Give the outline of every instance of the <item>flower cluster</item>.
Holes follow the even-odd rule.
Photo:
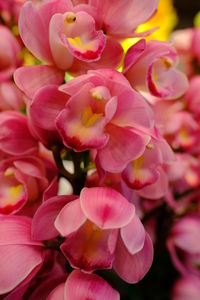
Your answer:
[[[173,291],[174,299],[181,299],[182,285],[200,291],[199,268],[200,246],[197,240],[200,224],[200,204],[198,200],[200,176],[199,118],[200,114],[198,95],[200,76],[192,77],[196,71],[195,66],[200,63],[199,44],[200,35],[198,29],[189,31],[189,45],[182,45],[179,33],[174,34],[173,43],[144,39],[157,28],[138,33],[137,28],[153,16],[158,8],[158,0],[59,0],[11,1],[0,1],[0,37],[0,199],[0,299],[10,300],[14,299],[83,300],[119,300],[121,291],[109,276],[117,276],[127,283],[135,284],[144,277],[152,265],[155,245],[155,261],[162,231],[165,248],[170,254],[175,267],[186,277],[179,279]],[[140,38],[126,52],[122,46],[125,40],[134,37]],[[13,36],[18,22],[19,35]],[[27,54],[33,63],[27,66]],[[180,62],[177,56],[180,51]]]

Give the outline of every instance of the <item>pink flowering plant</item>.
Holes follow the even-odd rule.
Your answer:
[[[200,293],[200,242],[199,238],[200,224],[200,120],[200,73],[198,74],[200,63],[200,32],[198,28],[173,33],[172,42],[144,39],[157,29],[140,32],[136,29],[155,15],[159,0],[64,0],[0,1],[0,247],[0,299],[11,300],[107,300],[152,299],[157,292],[159,298],[154,299],[198,300]],[[124,40],[137,38],[126,52],[123,47]]]

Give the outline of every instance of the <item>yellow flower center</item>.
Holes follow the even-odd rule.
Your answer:
[[[90,127],[94,125],[103,115],[102,113],[93,113],[93,112],[90,106],[86,107],[82,115],[82,124],[86,127]]]
[[[71,37],[69,37],[67,38],[69,43],[70,43],[70,45],[80,51],[93,51],[95,47],[95,46],[94,42],[83,42],[79,36],[77,36],[73,38]]]
[[[18,201],[19,197],[23,190],[23,186],[24,185],[20,184],[16,186],[12,186],[9,190],[9,193],[8,198],[4,199],[4,201],[3,201],[5,206],[8,205],[14,205],[17,199]]]

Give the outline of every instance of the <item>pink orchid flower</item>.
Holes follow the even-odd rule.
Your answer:
[[[119,172],[124,169],[128,162],[139,157],[143,153],[150,138],[147,133],[137,130],[144,127],[147,132],[153,125],[153,118],[151,110],[143,98],[131,88],[127,80],[118,72],[113,70],[103,69],[104,70],[89,71],[87,75],[84,75],[72,80],[60,87],[60,90],[71,96],[64,107],[58,115],[56,119],[56,126],[65,146],[73,149],[76,151],[83,151],[88,149],[95,150],[94,156],[104,170],[112,172]],[[38,99],[38,108],[40,107]]]
[[[104,35],[102,31],[96,31],[95,26],[95,21],[92,16],[85,12],[81,11],[76,13],[71,12],[67,12],[64,14],[56,14],[51,18],[49,30],[50,38],[50,45],[52,52],[53,57],[56,64],[59,68],[65,69],[69,69],[73,62],[73,57],[88,62],[99,60],[102,52],[105,46],[106,40]]]
[[[182,277],[175,282],[172,292],[172,300],[197,300],[199,299],[200,291],[200,282],[199,277],[186,275],[188,276],[186,276]]]
[[[158,97],[166,99],[174,99],[179,97],[184,94],[188,87],[188,82],[186,77],[183,73],[176,69],[177,59],[177,55],[174,48],[169,44],[165,42],[155,41],[151,41],[147,42],[143,39],[138,42],[129,49],[125,57],[123,73],[129,81],[133,87],[139,90],[148,92],[152,95]]]
[[[18,66],[19,68],[20,62],[19,56],[21,49],[21,48],[17,40],[13,35],[12,33],[6,26],[0,25],[0,37],[1,35],[0,44],[0,82],[6,81],[7,80],[11,78],[13,73]]]
[[[111,268],[114,260],[114,255],[119,229],[129,224],[134,217],[135,211],[134,206],[128,203],[128,201],[115,191],[104,188],[94,188],[88,189],[84,188],[81,193],[80,198],[64,206],[58,215],[55,221],[55,226],[62,236],[66,236],[67,237],[66,241],[62,244],[61,249],[64,254],[68,259],[73,267],[77,267],[89,272],[99,268]],[[128,244],[128,238],[125,231],[125,240]],[[76,216],[76,222],[72,215]],[[142,238],[142,244],[144,241],[144,235]]]
[[[19,23],[19,29],[22,40],[28,49],[39,59],[46,62],[49,66],[44,65],[19,68],[15,75],[15,80],[19,88],[23,90],[31,99],[35,90],[44,85],[48,79],[50,84],[60,84],[64,79],[64,71],[67,70],[76,75],[84,73],[90,69],[95,69],[105,67],[115,68],[119,66],[123,55],[123,49],[118,41],[110,37],[106,37],[94,18],[98,14],[95,8],[85,5],[73,6],[70,0],[49,0],[34,6],[30,0],[22,7]]]
[[[87,149],[99,150],[95,154],[96,158],[101,162],[101,167],[106,170],[120,171],[128,162],[142,154],[149,139],[148,134],[137,131],[138,128],[145,128],[146,131],[153,126],[153,117],[150,109],[143,98],[131,88],[127,80],[119,73],[113,70],[103,69],[104,70],[91,71],[84,75],[70,81],[59,88],[55,85],[49,85],[39,89],[28,106],[29,118],[29,124],[36,137],[44,144],[49,147],[54,143],[62,140],[67,147],[72,148],[76,151],[83,151]],[[124,141],[126,137],[126,142],[121,143],[119,139],[119,135]],[[116,152],[114,155],[108,154]],[[126,103],[123,99],[126,98]]]
[[[0,113],[0,150],[5,153],[9,155],[26,155],[34,153],[38,150],[38,144],[37,142],[30,133],[27,121],[27,117],[22,114],[18,112],[12,111],[6,111]]]
[[[0,262],[1,266],[0,271],[0,295],[8,293],[21,284],[25,284],[25,282],[30,281],[33,276],[37,273],[41,266],[43,261],[42,250],[43,244],[40,242],[36,242],[31,239],[31,219],[25,217],[19,216],[0,216]]]
[[[177,269],[182,275],[187,276],[188,274],[199,275],[200,251],[199,233],[200,227],[200,217],[197,215],[188,215],[181,219],[173,226],[169,237],[167,243],[168,248],[174,265]]]
[[[137,160],[133,160],[125,169],[122,174],[122,177],[128,186],[133,189],[140,190],[149,185],[156,183],[160,177],[163,177],[163,179],[166,183],[165,177],[160,174],[162,168],[165,164],[169,164],[173,162],[175,158],[172,151],[170,147],[167,143],[162,137],[156,127],[154,130],[155,132],[145,150],[142,156],[140,156]],[[166,184],[161,185],[159,179],[159,185],[165,187],[164,194],[166,191]],[[154,197],[153,193],[151,197]]]
[[[117,38],[126,38],[132,36],[137,36],[136,30],[137,26],[145,22],[150,18],[151,18],[156,11],[158,4],[158,0],[141,0],[143,1],[135,0],[115,0],[115,6],[112,0],[106,0],[102,1],[94,0],[91,1],[87,0],[86,1],[78,0],[76,1],[72,1],[76,4],[83,4],[81,3],[89,4],[93,8],[95,8],[98,13],[98,18],[99,18],[103,28],[106,33]]]
[[[52,0],[43,3],[35,7],[29,0],[22,8],[19,20],[19,30],[23,41],[28,49],[37,57],[41,60],[43,60],[51,64],[54,63],[57,67],[65,70],[70,68],[73,62],[74,57],[86,61],[98,60],[105,45],[105,38],[102,31],[96,31],[94,18],[86,12],[82,11],[75,12],[72,4],[70,0],[65,1],[61,0]],[[42,25],[45,19],[45,26]]]
[[[137,282],[142,279],[149,269],[151,265],[153,257],[153,250],[151,241],[140,220],[135,214],[134,205],[130,203],[120,194],[114,190],[109,188],[84,188],[80,194],[80,198],[73,196],[57,196],[46,201],[40,206],[33,219],[32,233],[35,240],[41,240],[52,239],[60,234],[67,238],[61,246],[61,250],[72,266],[88,272],[101,268],[105,269],[114,267],[115,270],[121,278],[128,282],[133,283]]]
[[[39,66],[24,67],[20,69],[15,77],[18,86],[24,88],[24,82],[21,80],[26,80],[25,87],[26,91],[30,94],[30,87],[32,87],[31,91],[44,83],[44,77],[41,83],[40,76],[40,72],[45,73],[45,77],[49,79],[49,84],[60,84],[55,82],[57,77],[62,75],[62,82],[64,79],[64,75],[63,71],[67,70],[76,75],[84,73],[90,69],[95,69],[105,67],[117,68],[120,64],[123,54],[123,50],[118,40],[116,40],[110,37],[106,37],[98,21],[94,18],[100,14],[94,7],[87,5],[82,5],[74,6],[70,0],[51,0],[35,5],[29,0],[22,8],[19,20],[19,29],[22,40],[28,49],[39,59],[46,62],[49,66],[48,70],[45,65]],[[28,74],[29,81],[27,81],[24,74]],[[52,72],[54,74],[52,79]]]
[[[46,172],[45,167],[42,161],[38,158],[30,156],[18,158],[12,158],[5,160],[0,163],[0,184],[1,188],[0,199],[0,214],[11,214],[15,213],[21,209],[25,205],[28,199],[30,202],[38,200],[41,195],[42,191],[47,187],[48,183],[46,176]]]
[[[119,300],[120,296],[118,292],[111,287],[106,281],[99,276],[95,274],[88,274],[84,273],[79,270],[74,270],[68,277],[65,283],[62,283],[55,288],[50,294],[47,298],[47,300],[58,300],[56,299],[63,300],[69,299],[78,300],[85,300],[89,299],[94,300]]]

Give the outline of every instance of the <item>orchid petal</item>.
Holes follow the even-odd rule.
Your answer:
[[[78,199],[73,201],[72,201],[65,205],[60,212],[55,221],[55,226],[56,228],[62,236],[67,236],[72,233],[79,229],[85,222],[86,218],[83,213],[80,206],[80,200]]]
[[[118,105],[117,110],[114,117],[112,121],[113,124],[124,127],[128,126],[131,127],[135,128],[140,127],[150,128],[153,126],[154,122],[153,117],[153,113],[151,109],[148,105],[145,100],[140,94],[133,90],[129,89],[126,90],[122,91],[118,97]],[[126,99],[126,101],[123,100]]]
[[[145,136],[141,136],[137,134],[129,129],[120,127],[112,124],[108,124],[106,128],[110,136],[107,144],[103,148],[98,150],[98,158],[100,162],[103,169],[107,171],[116,173],[122,171],[127,165],[131,161],[140,157],[143,153],[148,142]]]
[[[37,151],[37,143],[35,139],[30,134],[27,122],[27,119],[23,114],[12,111],[7,112],[6,110],[6,112],[2,112],[0,115],[0,124],[1,128],[0,137],[0,149],[5,152],[11,155],[24,155],[32,153],[36,151]]]
[[[37,247],[32,247],[25,245],[14,245],[4,246],[0,245],[0,265],[1,263],[0,275],[1,279],[0,284],[0,294],[3,294],[9,292],[13,289],[25,279],[38,265],[42,263],[41,250]]]
[[[81,269],[87,272],[91,272],[96,269],[108,269],[112,268],[112,264],[114,259],[114,252],[117,240],[118,234],[118,230],[102,230],[94,224],[87,220],[78,230],[70,235],[61,246],[61,250],[70,263],[72,267]]]
[[[17,244],[26,245],[43,245],[39,242],[34,242],[31,238],[31,219],[27,218],[28,217],[16,216],[0,216],[0,247],[3,245],[19,245]]]
[[[98,226],[103,229],[119,228],[128,224],[133,217],[135,211],[134,206],[129,203],[121,194],[114,190],[109,188],[85,188],[81,191],[80,198],[81,208],[88,219]]]
[[[43,179],[47,176],[46,175],[45,167],[41,160],[36,157],[32,157],[30,156],[23,159],[19,159],[14,161],[14,166],[25,174],[39,179]]]
[[[154,199],[158,199],[162,197],[166,194],[168,186],[168,181],[167,176],[163,170],[162,168],[158,168],[158,173],[159,171],[160,175],[157,181],[154,183],[145,187],[138,191],[138,194],[143,197],[145,198]]]
[[[78,92],[84,85],[89,84],[87,83],[93,84],[93,88],[95,86],[101,86],[105,85],[104,79],[94,74],[85,74],[74,78],[72,78],[74,79],[67,82],[67,83],[60,86],[59,89],[61,91],[71,96],[72,96]]]
[[[99,60],[98,61],[86,62],[76,59],[74,61],[72,66],[69,70],[70,74],[77,76],[77,75],[84,74],[89,70],[94,70],[102,68],[109,68],[116,69],[120,66],[123,55],[123,49],[119,42],[111,38],[107,37],[106,42],[105,48],[104,49]]]
[[[126,54],[124,61],[123,73],[126,74],[126,73],[131,67],[131,66],[135,64],[140,57],[143,52],[144,51],[146,47],[146,43],[145,39],[142,39],[135,44],[129,48]]]
[[[69,299],[78,300],[84,300],[88,299],[93,300],[119,300],[120,296],[118,292],[111,287],[106,281],[99,276],[95,274],[86,274],[78,270],[74,270],[69,276],[65,284],[65,300]]]
[[[148,271],[151,266],[153,259],[153,248],[151,240],[148,234],[146,232],[146,236],[144,246],[141,251],[140,251],[134,255],[131,255],[127,250],[123,244],[121,238],[118,242],[117,247],[115,254],[114,269],[120,277],[124,280],[129,283],[136,283],[142,279]]]
[[[158,0],[142,0],[144,1],[136,0],[126,0],[124,1],[116,0],[114,6],[112,0],[104,0],[102,4],[101,1],[92,0],[93,5],[97,7],[98,11],[101,12],[104,24],[105,31],[110,35],[122,37],[126,37],[128,34],[132,33],[137,26],[146,21],[151,17],[156,10],[158,5]]]
[[[59,135],[56,128],[55,123],[56,118],[60,112],[64,107],[68,99],[68,96],[58,90],[58,86],[53,85],[49,85],[40,89],[35,95],[32,101],[29,109],[30,121],[31,125],[38,136],[44,144],[50,145],[59,141],[60,139]]]
[[[0,109],[1,111],[10,110],[14,110],[19,111],[24,107],[24,103],[22,94],[21,92],[16,86],[13,82],[2,82],[0,86],[0,100],[1,98]]]
[[[58,214],[65,204],[69,202],[70,201],[74,200],[75,196],[56,196],[52,198],[49,198],[51,199],[45,201],[38,209],[35,214],[33,218],[32,225],[32,237],[36,240],[46,240],[51,239],[59,235],[59,234],[55,227],[54,226],[54,222]]]
[[[2,83],[6,81],[11,80],[12,75],[14,71],[19,65],[21,62],[19,58],[21,47],[17,39],[12,33],[12,31],[1,23],[0,28],[0,37],[1,35],[0,44],[0,59],[1,63],[0,72],[0,83]],[[2,12],[2,7],[1,10]]]
[[[14,78],[15,82],[19,89],[23,91],[28,98],[32,99],[34,95],[38,90],[46,85],[55,84],[55,85],[59,85],[63,82],[64,78],[64,73],[60,71],[54,67],[50,66],[41,65],[39,66],[28,66],[22,67],[16,70],[14,74]]]
[[[67,47],[64,44],[60,37],[60,35],[63,30],[63,26],[64,22],[63,18],[63,14],[57,13],[51,19],[49,29],[50,46],[54,60],[55,63],[57,67],[63,70],[69,69],[71,66],[73,62],[73,56],[69,51]]]
[[[28,1],[23,7],[20,14],[19,23],[19,29],[20,35],[23,41],[26,46],[38,59],[43,60],[51,64],[53,60],[49,44],[49,23],[51,18],[54,14],[58,12],[63,13],[67,10],[72,8],[71,1],[61,0],[52,0],[40,5],[38,9],[33,5],[31,1]]]
[[[126,247],[130,254],[132,254],[132,255],[138,252],[143,248],[145,240],[145,230],[143,225],[137,215],[136,214],[129,224],[124,227],[122,227],[120,231],[121,233],[121,237]]]

